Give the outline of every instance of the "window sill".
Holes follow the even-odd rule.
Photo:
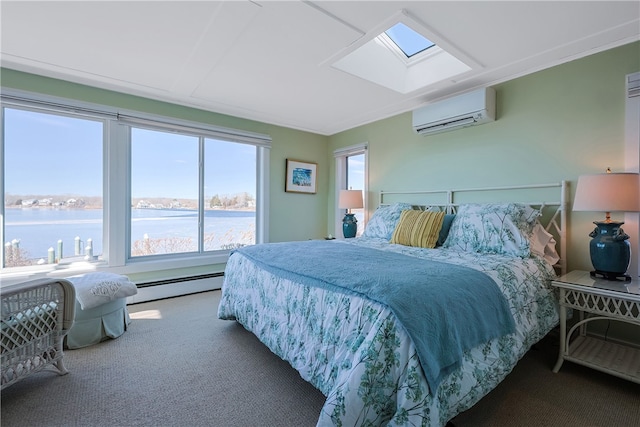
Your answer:
[[[83,260],[71,260],[58,264],[53,264],[16,269],[15,271],[0,273],[0,287],[11,285],[29,280],[48,277],[53,278],[63,278],[95,271],[102,271],[125,275],[134,274],[142,274],[157,271],[169,271],[175,269],[209,266],[213,268],[217,264],[225,264],[229,258],[229,253],[211,254],[194,256],[174,257],[169,259],[163,258],[130,261],[126,266],[111,266],[101,260],[92,262]]]

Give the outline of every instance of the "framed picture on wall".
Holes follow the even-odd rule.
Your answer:
[[[317,170],[317,164],[313,163],[289,159],[286,159],[286,170],[285,191],[288,192],[316,194]]]

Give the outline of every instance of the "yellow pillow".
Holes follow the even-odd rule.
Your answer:
[[[390,243],[401,244],[407,246],[430,248],[434,248],[438,238],[441,227],[442,228],[445,212],[435,212],[412,210],[404,210],[401,214],[399,221],[392,236]]]

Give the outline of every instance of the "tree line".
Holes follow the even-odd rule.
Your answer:
[[[247,192],[243,192],[231,196],[227,195],[221,195],[217,194],[211,197],[209,204],[210,208],[224,209],[235,208],[255,208],[255,198]]]

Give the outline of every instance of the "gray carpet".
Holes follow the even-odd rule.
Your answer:
[[[134,321],[123,337],[79,350],[67,350],[65,358],[70,374],[61,377],[51,372],[40,372],[2,391],[1,399],[1,423],[3,427],[22,426],[279,426],[314,426],[324,399],[323,395],[301,379],[289,365],[275,356],[252,335],[234,322],[218,320],[216,315],[220,292],[214,291],[182,297],[128,306]],[[453,419],[455,427],[478,426],[593,426],[611,427],[640,425],[640,385],[608,376],[567,362],[557,375],[550,371],[557,354],[557,337],[552,334],[530,351],[501,385],[470,410]]]

